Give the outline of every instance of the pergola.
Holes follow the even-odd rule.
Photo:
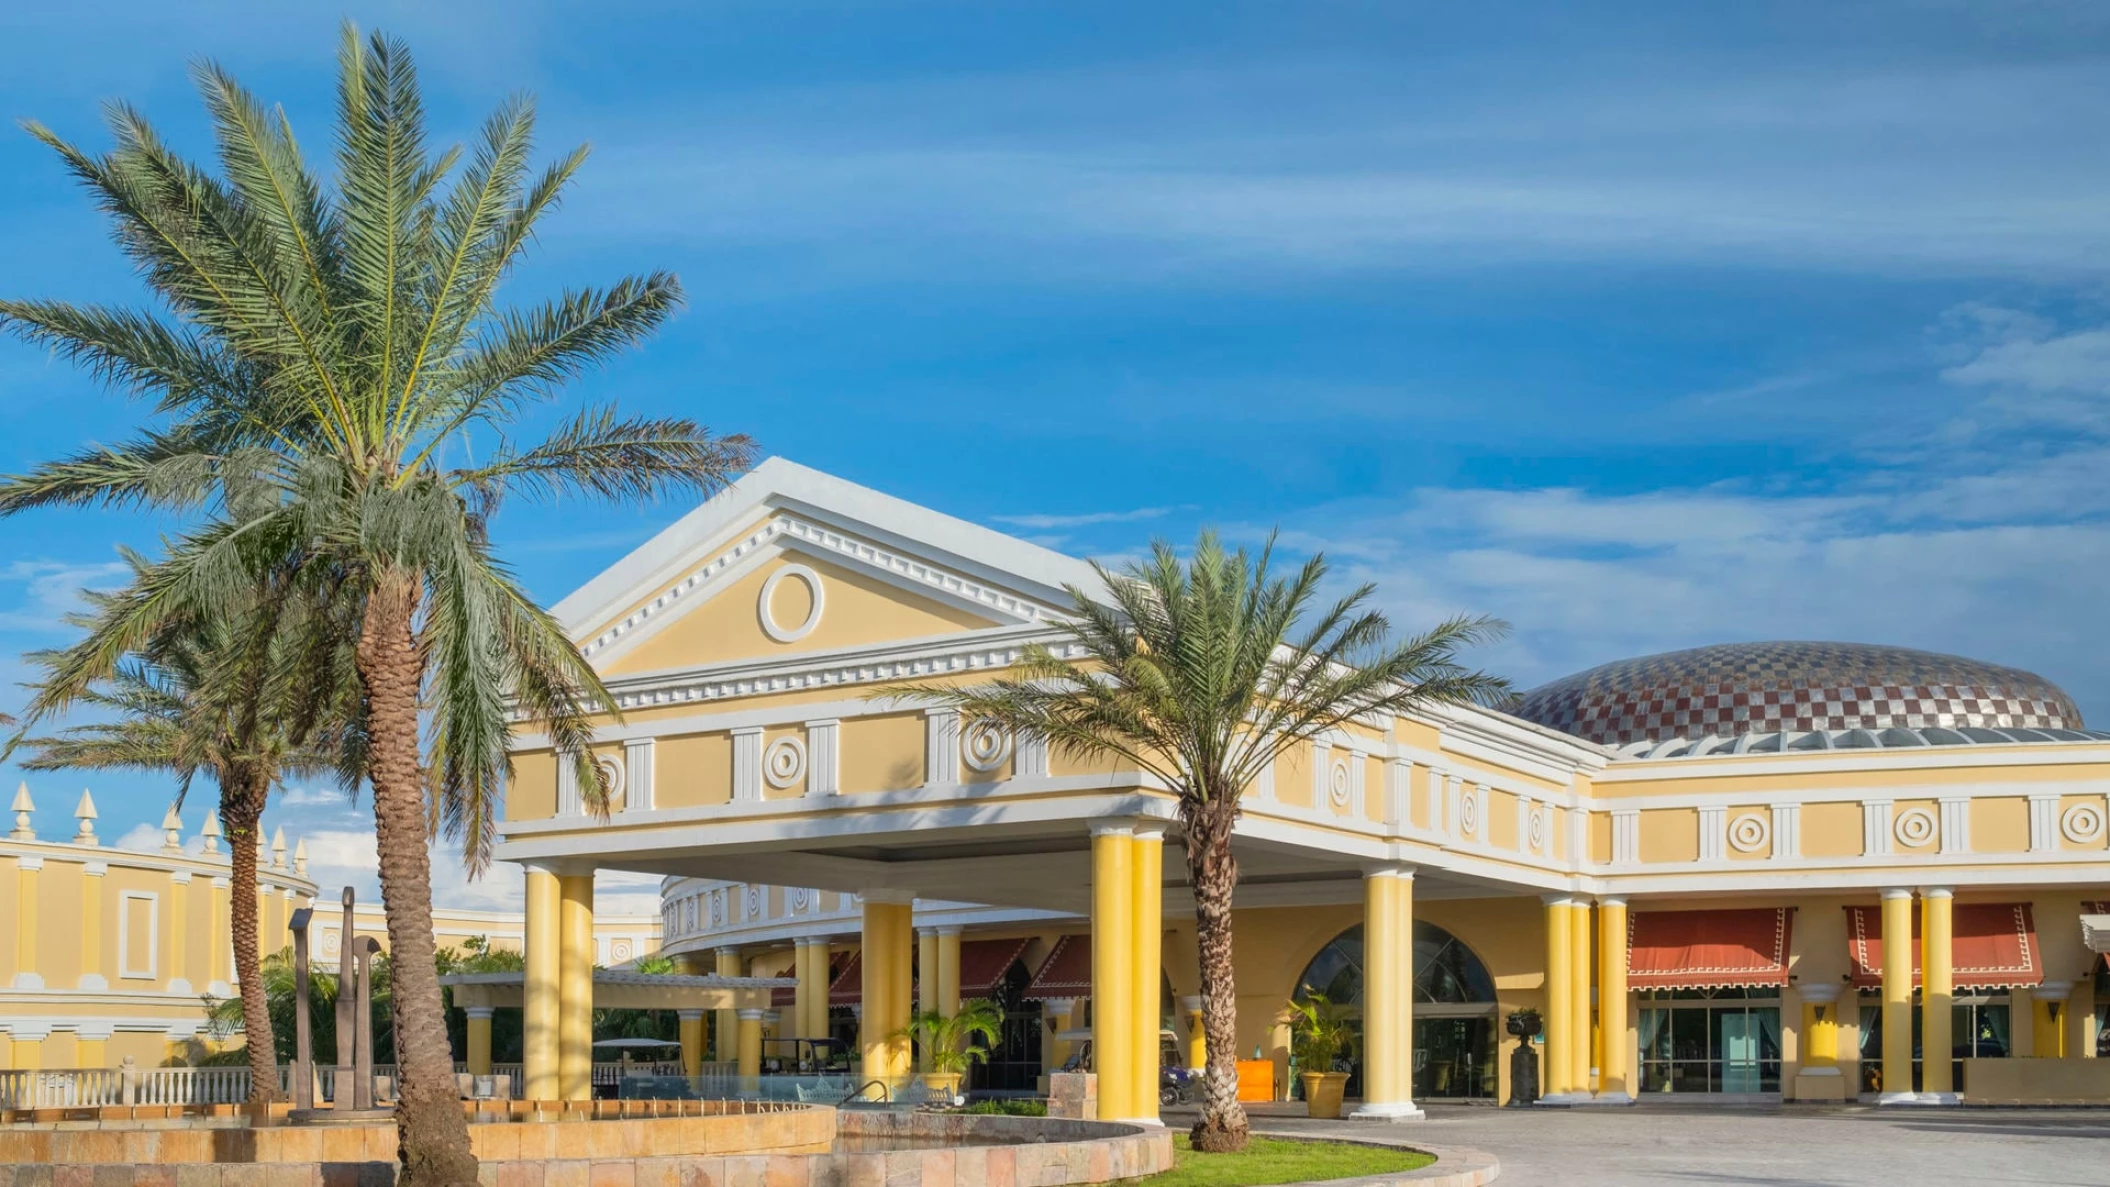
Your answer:
[[[593,968],[582,1009],[576,1001],[570,1017],[585,1021],[585,1027],[560,1025],[557,1044],[559,1064],[591,1068],[591,1009],[674,1010],[679,1016],[683,1067],[691,1076],[701,1072],[705,1011],[734,1011],[738,1020],[738,1064],[742,1076],[760,1073],[761,1025],[775,989],[797,987],[794,978],[642,973],[632,970]],[[454,1003],[465,1008],[468,1015],[468,1061],[472,1074],[491,1073],[491,1018],[495,1008],[525,1008],[527,972],[445,974],[440,983],[452,990]]]

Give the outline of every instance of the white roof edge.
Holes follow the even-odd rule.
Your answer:
[[[913,549],[944,554],[965,570],[1011,580],[1059,606],[1067,606],[1066,583],[1097,593],[1097,577],[1087,562],[792,462],[773,455],[556,603],[551,612],[574,637],[593,629],[648,588],[664,584],[723,536],[742,527],[764,508],[782,507],[809,512]]]

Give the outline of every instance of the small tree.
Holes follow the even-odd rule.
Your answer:
[[[1291,1028],[1293,1052],[1302,1071],[1332,1073],[1343,1058],[1352,1059],[1358,1036],[1351,1012],[1348,1008],[1307,987],[1303,994],[1288,1003],[1282,1020]]]
[[[891,1037],[909,1039],[920,1047],[931,1072],[943,1074],[964,1074],[972,1064],[986,1062],[990,1055],[990,1044],[997,1042],[1004,1019],[1002,1007],[985,997],[962,1002],[957,1013],[949,1015],[937,1010],[921,1011]]]
[[[1237,1097],[1235,979],[1232,960],[1232,903],[1238,868],[1232,845],[1241,794],[1282,754],[1360,719],[1410,713],[1436,705],[1491,701],[1507,693],[1505,682],[1457,663],[1459,649],[1497,637],[1506,627],[1489,618],[1456,618],[1394,644],[1386,616],[1366,606],[1375,587],[1362,585],[1311,618],[1328,569],[1322,556],[1314,556],[1290,579],[1270,571],[1272,544],[1256,558],[1226,551],[1214,532],[1204,532],[1187,561],[1163,540],[1154,544],[1150,558],[1116,573],[1094,563],[1102,590],[1069,589],[1073,618],[1061,628],[1079,657],[1073,661],[1042,645],[1030,646],[1010,673],[984,686],[906,685],[879,694],[956,707],[967,720],[986,720],[1081,759],[1115,757],[1160,782],[1176,796],[1189,882],[1194,895],[1207,1058],[1201,1115],[1191,1136],[1197,1150],[1225,1153],[1243,1148],[1250,1127]]]

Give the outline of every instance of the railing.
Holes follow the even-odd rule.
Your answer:
[[[218,1067],[114,1068],[27,1070],[0,1070],[0,1109],[80,1108],[127,1105],[227,1105],[244,1103],[250,1095],[251,1077],[247,1066]],[[739,1097],[737,1067],[732,1063],[704,1063],[700,1077],[686,1077],[680,1061],[595,1062],[591,1079],[596,1088],[620,1089],[626,1078],[679,1078],[695,1084],[697,1096],[713,1100]],[[338,1069],[332,1064],[316,1067],[316,1100],[335,1101]],[[492,1073],[511,1076],[516,1094],[522,1082],[522,1064],[493,1064]],[[291,1096],[291,1067],[280,1065],[276,1085],[282,1096]],[[393,1064],[376,1064],[373,1070],[377,1079],[395,1080],[399,1069]],[[456,1064],[457,1073],[468,1072],[467,1064]]]

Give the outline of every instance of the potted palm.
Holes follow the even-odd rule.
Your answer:
[[[932,1099],[956,1102],[964,1074],[972,1063],[986,1062],[990,1053],[988,1044],[996,1041],[1004,1017],[1000,1006],[986,998],[962,1002],[958,1011],[950,1016],[935,1010],[918,1012],[895,1036],[916,1042],[923,1054],[925,1070],[919,1078]]]
[[[1289,1001],[1285,1019],[1291,1028],[1293,1052],[1302,1071],[1300,1078],[1310,1118],[1338,1119],[1348,1074],[1335,1068],[1342,1059],[1351,1057],[1357,1034],[1346,1009],[1321,993],[1307,990],[1302,999]]]

